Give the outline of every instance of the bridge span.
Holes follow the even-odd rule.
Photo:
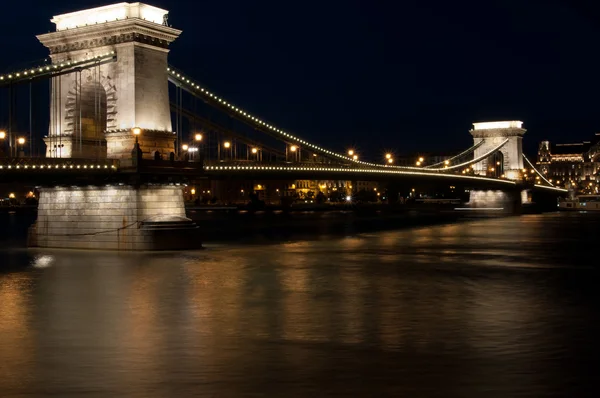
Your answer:
[[[351,182],[342,185],[352,192],[360,182],[374,181],[383,184],[420,183],[467,187],[478,204],[496,200],[489,192],[509,192],[513,202],[525,192],[562,195],[567,191],[552,185],[522,154],[522,141],[526,132],[521,121],[473,123],[473,146],[438,163],[419,159],[414,166],[399,166],[391,152],[377,162],[378,156],[333,150],[301,137],[232,102],[168,63],[169,46],[182,32],[165,23],[169,11],[141,3],[120,3],[54,16],[55,31],[37,36],[50,53],[49,60],[36,66],[0,74],[0,87],[9,93],[8,126],[0,126],[0,183],[28,183],[40,188],[39,218],[31,233],[32,243],[42,246],[134,250],[168,247],[181,248],[185,239],[167,239],[180,233],[187,237],[194,228],[185,217],[183,190],[210,181],[218,183],[284,181],[289,188],[301,180]],[[29,115],[35,102],[31,87],[49,83],[50,102],[48,132],[36,135],[30,119],[27,129],[15,119],[14,97],[28,91]]]

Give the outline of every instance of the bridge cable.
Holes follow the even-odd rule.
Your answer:
[[[32,85],[30,81],[29,86],[29,148],[29,156],[32,157],[33,155],[33,139],[32,118]]]
[[[466,165],[470,165],[478,163],[485,158],[489,156],[497,151],[502,148],[505,144],[509,142],[508,138],[496,147],[474,159],[460,164],[446,167],[443,169],[433,169],[436,171],[446,171],[462,167]]]
[[[442,166],[444,165],[446,161],[451,162],[456,159],[461,157],[473,151],[483,144],[485,140],[483,140],[478,143],[474,145],[466,150],[450,158],[434,164],[425,166],[422,168],[436,168],[441,165]]]
[[[528,159],[525,155],[526,154],[522,154],[522,155],[524,159],[530,166],[535,172],[537,175],[541,177],[541,179],[542,179],[552,187],[554,187],[554,185],[547,180]]]

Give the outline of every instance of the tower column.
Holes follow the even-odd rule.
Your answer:
[[[166,159],[174,149],[175,134],[172,129],[168,87],[167,62],[169,44],[177,38],[181,32],[164,24],[169,11],[141,3],[120,3],[56,16],[51,20],[56,26],[57,31],[37,36],[41,43],[49,49],[53,65],[76,62],[108,54],[114,54],[113,62],[103,62],[78,72],[52,78],[51,103],[51,125],[45,141],[47,146],[47,156],[59,157],[108,158],[129,158],[131,149],[131,132],[135,127],[149,133],[140,135],[140,144],[146,158],[153,158],[156,150]]]
[[[516,180],[520,179],[520,172],[523,167],[523,161],[522,140],[526,130],[522,128],[522,121],[501,121],[495,122],[473,123],[474,128],[469,132],[473,135],[474,145],[484,142],[474,151],[474,158],[476,159],[484,155],[508,140],[498,151],[502,154],[501,160],[505,178]],[[473,165],[473,169],[475,174],[484,176],[497,166],[489,161],[493,154],[490,154],[490,156]]]

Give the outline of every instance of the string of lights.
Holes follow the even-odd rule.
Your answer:
[[[228,111],[268,133],[276,136],[301,147],[306,147],[313,151],[334,159],[365,166],[390,169],[413,170],[420,170],[424,169],[420,167],[401,166],[386,164],[380,164],[362,161],[357,158],[352,157],[332,151],[304,140],[250,113],[210,91],[187,77],[181,72],[169,65],[167,72],[170,80],[193,94],[201,95],[204,99],[219,107]]]
[[[5,85],[12,84],[23,81],[29,80],[33,78],[56,74],[62,72],[75,68],[79,68],[87,66],[89,64],[97,64],[98,62],[115,59],[115,51],[104,53],[91,57],[87,57],[79,61],[66,61],[61,63],[57,63],[49,65],[43,65],[27,69],[4,74],[0,75],[0,86]]]
[[[515,181],[478,176],[472,176],[453,174],[433,173],[423,170],[419,171],[397,170],[387,170],[379,168],[369,169],[340,168],[324,167],[281,166],[207,166],[205,169],[209,171],[219,171],[223,170],[239,172],[250,171],[278,171],[287,172],[300,171],[323,172],[355,173],[374,174],[385,174],[402,175],[425,176],[432,176],[444,178],[452,178],[467,179],[481,181],[490,181],[512,185],[516,185]]]

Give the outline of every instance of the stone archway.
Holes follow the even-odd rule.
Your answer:
[[[103,137],[103,132],[106,131],[107,121],[107,97],[106,92],[100,83],[92,81],[82,84],[80,91],[79,109],[79,115],[76,108],[75,123],[75,131],[79,130],[81,137],[85,140],[101,141]]]
[[[504,175],[504,153],[500,150],[494,153],[488,157],[487,162],[488,168],[487,172],[487,176],[491,177],[498,178]]]
[[[116,125],[117,104],[116,88],[109,78],[94,68],[81,71],[80,77],[76,75],[66,96],[65,115],[65,127],[64,134],[72,136],[72,156],[86,158],[92,157],[106,158],[106,143],[104,135],[107,130],[114,129]]]

